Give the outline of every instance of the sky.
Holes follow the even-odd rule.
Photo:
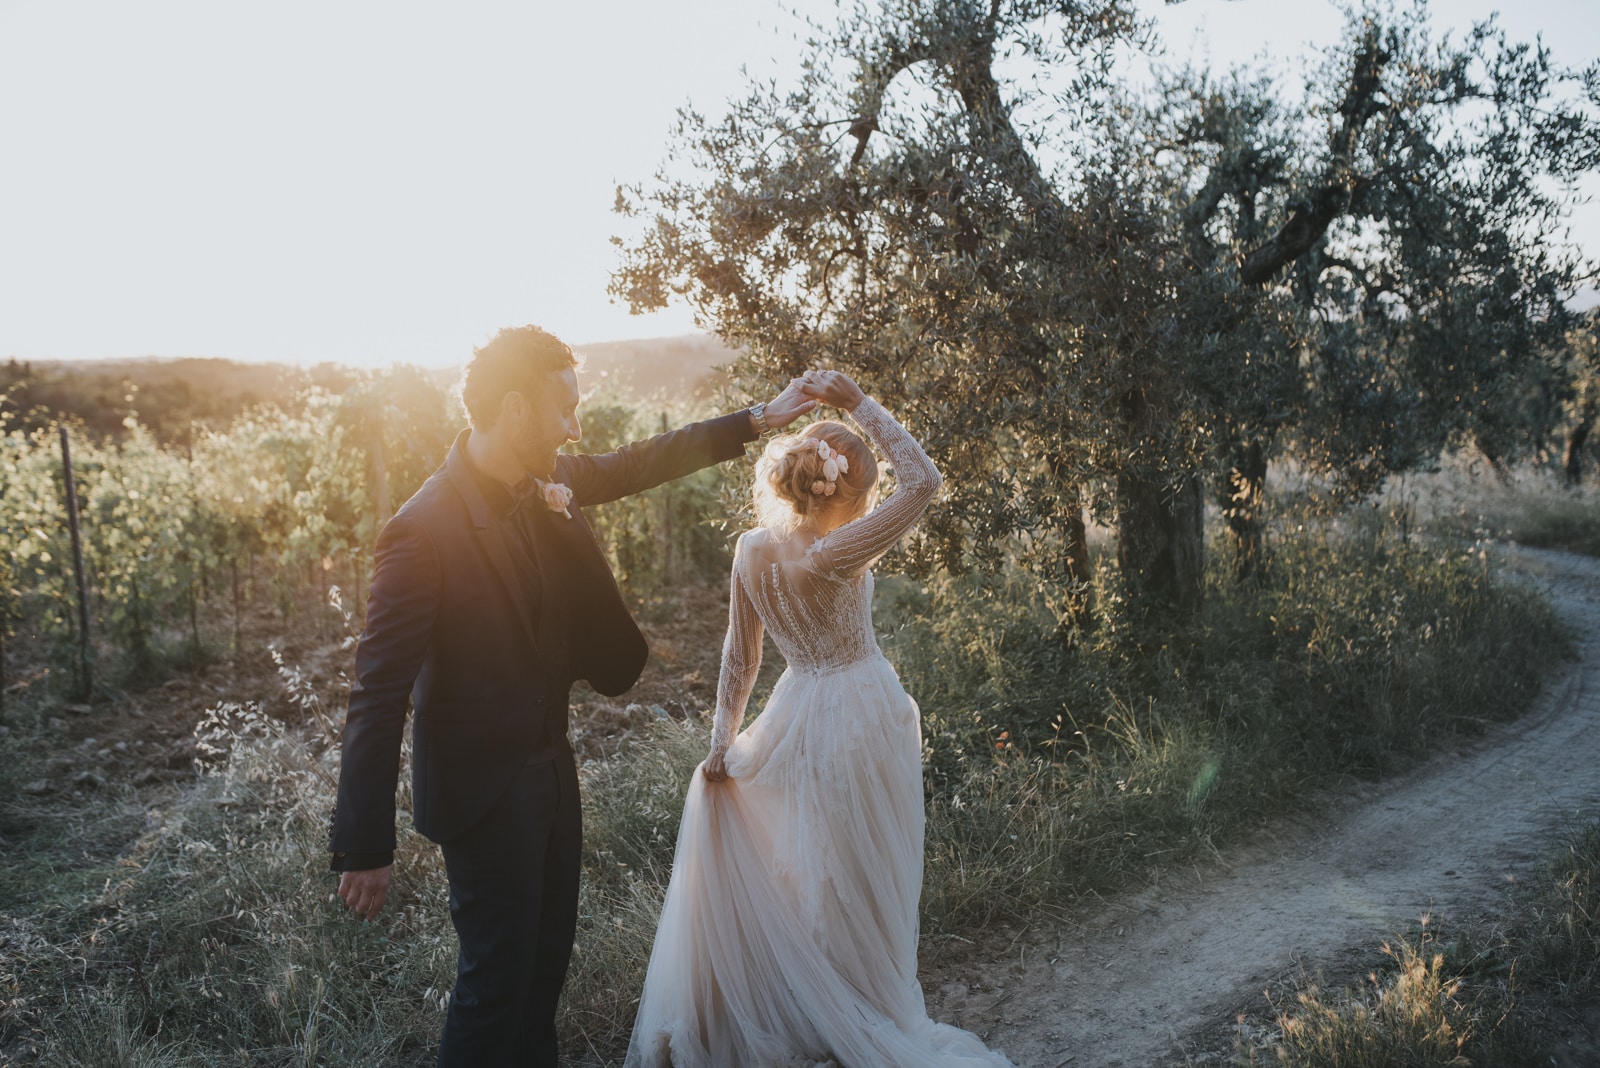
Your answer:
[[[185,0],[0,0],[0,360],[200,356],[307,363],[457,365],[501,326],[537,323],[573,343],[680,335],[695,329],[686,308],[635,318],[605,294],[619,255],[609,239],[625,225],[611,211],[617,184],[646,181],[662,160],[676,109],[687,104],[710,114],[745,85],[743,71],[792,76],[800,12],[831,20],[831,0],[619,0],[591,5],[563,0],[276,0],[268,5]],[[1194,53],[1221,67],[1266,53],[1280,60],[1337,40],[1343,17],[1329,0],[1140,0],[1159,22],[1172,59]],[[1577,66],[1600,58],[1600,23],[1591,0],[1433,0],[1434,24],[1462,29],[1498,8],[1513,38],[1543,37],[1558,61]],[[1573,222],[1579,245],[1600,254],[1600,207],[1590,205]]]

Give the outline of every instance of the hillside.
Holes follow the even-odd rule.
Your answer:
[[[673,338],[593,343],[573,346],[584,360],[584,372],[587,389],[603,384],[630,401],[660,395],[706,398],[712,394],[720,377],[719,370],[739,355],[713,335],[689,335]]]
[[[291,409],[308,389],[318,388],[339,394],[364,377],[361,370],[325,363],[307,367],[281,363],[250,363],[218,358],[145,357],[91,361],[13,360],[0,365],[0,410],[9,425],[32,429],[62,418],[78,421],[96,438],[121,437],[124,419],[132,412],[163,443],[189,444],[196,424],[221,430],[245,409],[265,403]],[[630,403],[656,396],[704,400],[715,393],[716,368],[735,359],[736,353],[708,334],[672,338],[591,343],[573,346],[584,361],[584,388]],[[459,366],[424,369],[424,377],[441,389],[453,388],[461,372]]]

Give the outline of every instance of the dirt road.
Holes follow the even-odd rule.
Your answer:
[[[976,1031],[1025,1068],[1089,1068],[1193,1063],[1224,1047],[1238,1014],[1268,1012],[1263,988],[1302,971],[1340,973],[1387,937],[1413,926],[1423,914],[1466,917],[1497,905],[1509,882],[1534,874],[1566,828],[1600,809],[1600,560],[1516,548],[1507,552],[1505,564],[1545,589],[1576,637],[1579,659],[1554,674],[1528,715],[1401,778],[1334,797],[1315,819],[1280,825],[1248,847],[1110,902],[1080,926],[1024,933],[961,968],[972,983],[929,983],[926,990],[932,1016]]]

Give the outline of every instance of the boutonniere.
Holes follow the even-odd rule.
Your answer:
[[[571,516],[569,508],[573,498],[573,492],[567,485],[557,482],[547,482],[540,480],[539,487],[545,504],[553,512],[557,512],[570,520]]]

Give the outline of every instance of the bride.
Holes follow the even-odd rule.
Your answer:
[[[928,1019],[915,971],[924,828],[919,711],[876,646],[871,620],[872,564],[916,522],[940,487],[940,474],[915,440],[845,374],[813,370],[801,384],[820,401],[846,410],[893,464],[898,489],[876,509],[877,463],[866,443],[841,422],[821,421],[771,442],[757,468],[755,492],[759,525],[738,538],[731,576],[730,615],[709,756],[688,790],[671,876],[626,1061],[628,1068],[963,1066],[1005,1068],[1011,1063],[969,1033]],[[788,663],[757,720],[735,736],[755,684],[764,633],[770,633]]]

